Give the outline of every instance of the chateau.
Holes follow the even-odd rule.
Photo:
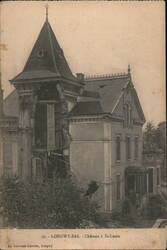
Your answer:
[[[142,166],[142,127],[145,122],[144,114],[132,80],[130,65],[125,73],[98,76],[86,77],[81,72],[74,75],[71,70],[46,16],[46,20],[35,43],[22,72],[9,81],[16,89],[3,100],[3,91],[0,85],[0,174],[9,176],[18,175],[24,180],[31,179],[41,181],[45,178],[52,178],[56,168],[66,168],[73,173],[78,183],[86,189],[93,180],[99,187],[93,196],[101,206],[102,210],[109,211],[120,208],[123,200],[132,192],[137,193],[140,199],[150,192],[156,192],[155,174]],[[152,190],[149,185],[153,186]]]

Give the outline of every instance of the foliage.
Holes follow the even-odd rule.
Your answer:
[[[159,126],[155,126],[152,122],[148,122],[146,125],[143,136],[143,148],[145,153],[154,153],[154,156],[156,153],[156,157],[158,157],[161,162],[161,167],[162,165],[161,172],[161,177],[166,183],[167,181],[167,175],[166,156],[166,122],[162,122],[157,125]]]
[[[63,179],[57,179],[53,182],[49,181],[42,183],[24,183],[16,178],[11,179],[5,179],[1,180],[1,202],[0,207],[3,208],[3,217],[6,218],[6,227],[29,228],[45,228],[43,229],[52,228],[79,228],[84,226],[86,221],[91,221],[95,224],[99,219],[97,211],[98,207],[96,203],[91,201],[82,194],[80,190],[69,178]]]
[[[150,196],[148,202],[145,207],[143,212],[147,218],[152,219],[167,218],[167,200],[163,199],[162,198],[160,195],[152,195],[154,196]]]
[[[166,123],[164,122],[159,123],[157,127],[151,122],[148,122],[146,125],[144,132],[143,141],[144,139],[144,150],[147,151],[156,151],[157,149],[161,149],[165,154],[165,129]]]
[[[112,218],[111,218],[114,224],[114,222],[117,222],[118,226],[119,227],[134,227],[136,222],[135,221],[134,215],[133,217],[131,214],[126,214],[128,213],[124,214],[124,213],[120,211],[116,211],[118,212],[114,212],[112,215]]]

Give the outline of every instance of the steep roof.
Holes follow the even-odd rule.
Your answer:
[[[71,115],[77,116],[75,115],[87,115],[100,114],[104,113],[100,103],[99,101],[93,101],[87,102],[89,101],[85,102],[87,101],[83,102],[79,102],[73,109],[72,108]]]
[[[124,74],[124,75],[117,76],[117,75],[109,77],[89,78],[85,81],[86,85],[85,88],[88,90],[92,91],[96,91],[99,92],[101,101],[102,108],[104,112],[107,112],[112,113],[112,111],[119,97],[129,82],[129,76],[128,74]]]
[[[133,93],[135,102],[137,108],[139,112],[139,114],[141,118],[141,120],[145,122],[146,121],[144,113],[139,100],[137,93],[135,89],[135,88],[132,89]]]
[[[18,117],[19,115],[19,105],[18,94],[16,90],[15,90],[9,94],[4,100],[4,106],[3,104],[4,112],[5,116],[11,116]]]
[[[112,113],[112,111],[116,104],[119,98],[123,92],[125,87],[126,87],[130,80],[129,75],[127,74],[124,74],[120,75],[114,75],[102,77],[94,77],[85,79],[85,90],[89,92],[99,93],[100,101],[99,105],[102,109],[97,109],[97,103],[96,99],[94,102],[89,102],[89,106],[87,102],[78,102],[74,108],[71,112],[71,116],[76,115],[83,114],[83,110],[84,110],[84,114],[96,113],[97,110],[97,113]]]
[[[50,25],[48,21],[46,20],[35,43],[30,55],[22,72],[10,81],[16,81],[33,79],[62,77],[71,80],[76,80],[76,78],[72,73],[67,62],[62,49],[61,48]]]

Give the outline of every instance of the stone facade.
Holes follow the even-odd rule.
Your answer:
[[[94,197],[101,202],[102,209],[109,211],[121,208],[122,202],[125,198],[126,182],[125,170],[128,168],[142,168],[142,126],[144,122],[144,115],[139,110],[137,95],[134,94],[134,88],[129,74],[125,74],[121,76],[101,77],[85,81],[86,83],[86,88],[90,88],[90,81],[95,85],[103,86],[102,89],[107,88],[107,93],[109,88],[113,91],[116,90],[115,95],[118,95],[118,99],[116,98],[114,103],[109,99],[106,106],[106,97],[104,94],[99,101],[104,111],[97,114],[89,113],[89,105],[87,110],[85,107],[85,113],[81,110],[82,114],[78,112],[72,112],[70,119],[70,133],[72,137],[72,142],[70,146],[70,161],[73,172],[78,176],[85,187],[93,180],[99,184],[99,188]],[[127,103],[130,107],[130,117],[126,117],[126,107]],[[127,138],[129,138],[130,148],[129,157],[127,157]],[[121,87],[119,93],[116,84],[120,84],[120,78],[121,80]],[[84,101],[82,98],[83,106],[87,104],[88,98]],[[111,112],[107,111],[111,108]],[[105,87],[103,85],[105,80]]]

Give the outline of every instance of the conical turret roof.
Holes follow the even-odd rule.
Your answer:
[[[24,80],[38,79],[45,78],[49,78],[62,77],[71,80],[76,80],[75,76],[72,73],[67,62],[62,49],[61,48],[49,23],[48,20],[46,20],[41,30],[32,50],[24,68],[22,72],[13,79],[11,80],[12,82]]]

